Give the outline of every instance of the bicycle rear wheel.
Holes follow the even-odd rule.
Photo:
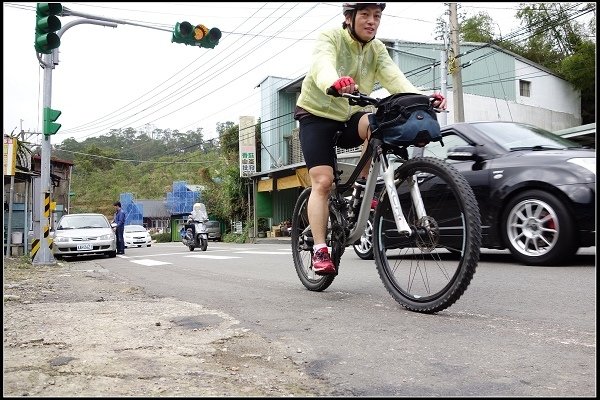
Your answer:
[[[470,283],[479,259],[481,240],[481,229],[479,208],[470,185],[456,169],[442,160],[429,157],[419,157],[406,162],[395,171],[396,187],[402,209],[413,233],[410,237],[400,235],[396,227],[388,195],[384,193],[375,212],[374,231],[374,255],[379,275],[388,291],[396,301],[409,310],[426,313],[434,313],[449,307],[459,299]],[[410,183],[412,176],[417,179],[426,214],[424,218],[418,219],[410,192]]]
[[[307,206],[309,197],[312,189],[309,187],[302,192],[296,202],[292,217],[291,243],[293,260],[296,271],[300,280],[305,287],[312,291],[322,291],[328,288],[335,278],[335,275],[328,275],[322,276],[315,274],[312,268],[313,243],[312,233],[309,226]]]

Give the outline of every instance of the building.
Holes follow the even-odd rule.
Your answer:
[[[3,226],[4,236],[4,243],[7,243],[7,236],[10,230],[11,236],[10,242],[20,248],[20,254],[24,253],[30,239],[29,234],[33,229],[33,216],[39,214],[40,202],[39,193],[41,166],[41,155],[32,155],[32,169],[27,172],[17,170],[14,176],[14,184],[11,188],[11,176],[4,175],[4,222]],[[51,203],[50,230],[54,227],[63,214],[69,213],[71,194],[71,179],[73,163],[69,161],[51,157],[50,164],[50,176],[51,188],[50,199]],[[38,232],[33,232],[34,238]],[[8,214],[12,207],[12,214]]]
[[[490,120],[502,120],[527,123],[552,131],[572,128],[581,125],[581,113],[580,92],[569,83],[544,67],[492,44],[478,43],[461,43],[460,48],[461,53],[464,114],[465,121]],[[259,84],[261,92],[261,130],[260,169],[250,176],[253,181],[255,226],[258,218],[268,218],[272,225],[291,219],[296,198],[309,183],[298,138],[297,122],[292,117],[304,76],[294,80],[280,77],[268,76]],[[440,61],[444,54],[442,44],[420,43],[383,39],[391,56],[412,83],[426,93],[441,90],[442,85]],[[447,124],[454,123],[452,90],[453,86],[452,76],[449,72],[447,76],[447,90],[448,112],[445,119]],[[388,93],[380,88],[375,88],[374,97],[383,97]]]

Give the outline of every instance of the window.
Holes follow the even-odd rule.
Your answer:
[[[519,80],[519,84],[520,96],[526,97],[530,97],[531,86],[531,82],[523,80]]]
[[[466,140],[452,132],[448,132],[443,138],[444,145],[443,148],[440,142],[432,142],[427,145],[424,149],[424,155],[438,158],[443,159],[450,163],[455,162],[455,161],[447,159],[447,153],[450,148],[457,146],[464,146],[469,144]]]

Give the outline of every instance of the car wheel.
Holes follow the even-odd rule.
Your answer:
[[[107,254],[109,258],[115,258],[116,256],[116,251],[110,251],[112,252],[108,252]]]
[[[519,261],[528,265],[551,265],[560,263],[576,253],[577,247],[577,242],[575,238],[575,227],[566,207],[555,195],[539,190],[531,190],[519,194],[508,203],[504,213],[502,235],[505,243],[512,254]]]
[[[360,239],[355,242],[353,246],[355,252],[361,259],[366,260],[373,260],[373,228],[372,217],[371,215],[367,222],[367,225]]]

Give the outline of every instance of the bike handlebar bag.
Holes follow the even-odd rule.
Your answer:
[[[369,121],[373,134],[382,139],[384,143],[394,146],[424,145],[428,143],[442,140],[439,124],[428,96],[410,93],[399,93],[387,97],[380,101],[376,112],[369,115]]]

